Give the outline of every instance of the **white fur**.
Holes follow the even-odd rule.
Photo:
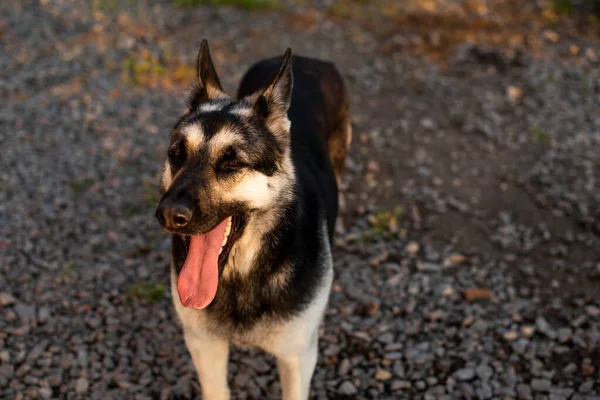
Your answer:
[[[240,136],[236,134],[237,133],[228,127],[224,127],[217,132],[209,141],[208,143],[211,155],[214,157],[216,157],[228,147],[237,142],[241,140]]]
[[[161,184],[163,189],[167,191],[172,182],[172,174],[169,162],[167,160],[164,165],[163,173],[162,178]]]
[[[267,318],[259,322],[249,333],[233,335],[231,342],[237,345],[248,345],[260,348],[277,358],[281,381],[283,400],[308,400],[311,380],[318,356],[318,331],[328,300],[333,278],[333,266],[327,234],[326,221],[323,221],[321,237],[324,242],[324,263],[327,272],[317,291],[316,295],[307,309],[297,316],[285,321],[274,321]],[[204,400],[229,400],[230,394],[227,384],[228,341],[211,334],[209,322],[204,311],[183,307],[176,289],[177,278],[172,265],[171,270],[171,289],[174,306],[183,326],[185,341],[190,352],[201,383]],[[252,253],[258,249],[246,248]]]
[[[232,109],[231,112],[232,114],[237,115],[243,117],[250,117],[253,113],[253,112],[252,108],[251,108],[239,106],[237,107]]]
[[[186,138],[186,146],[188,150],[193,151],[199,148],[204,142],[204,134],[201,127],[197,124],[192,124],[194,125],[189,125],[183,128],[182,131]]]
[[[227,192],[224,196],[225,201],[237,201],[244,202],[252,208],[265,208],[272,204],[272,202],[276,200],[276,196],[274,196],[277,185],[273,183],[269,186],[269,181],[278,179],[275,176],[269,177],[257,171],[248,171],[245,175],[241,182],[238,183],[232,191]]]
[[[200,106],[200,112],[209,112],[218,111],[222,109],[224,105],[225,104],[216,102],[214,103],[206,103]]]

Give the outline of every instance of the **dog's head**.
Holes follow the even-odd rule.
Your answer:
[[[180,299],[185,306],[203,308],[210,304],[216,292],[215,274],[206,270],[222,270],[235,240],[239,238],[252,213],[263,212],[274,206],[288,188],[293,171],[290,159],[290,123],[287,116],[293,85],[291,62],[291,49],[287,50],[271,83],[263,91],[241,99],[235,99],[224,93],[211,58],[207,42],[203,39],[197,62],[197,81],[192,90],[187,111],[176,123],[171,133],[162,183],[164,193],[156,212],[157,219],[168,232],[181,235],[188,244],[188,255],[178,280]]]

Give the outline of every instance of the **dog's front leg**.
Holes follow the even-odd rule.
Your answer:
[[[298,354],[281,356],[277,357],[282,389],[283,400],[307,400],[309,396],[311,379],[316,365],[318,350],[318,339],[315,334],[308,347]]]
[[[207,333],[199,333],[185,330],[184,334],[186,345],[192,357],[193,362],[198,375],[202,390],[203,400],[230,400],[230,395],[227,380],[227,371],[229,348],[229,343],[225,340],[216,337]]]

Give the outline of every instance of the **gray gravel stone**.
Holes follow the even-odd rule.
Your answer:
[[[16,301],[15,297],[10,293],[6,292],[0,292],[0,306],[6,306],[14,304]]]
[[[355,385],[350,381],[343,381],[338,390],[339,393],[343,395],[351,396],[352,395],[356,395],[358,391]]]
[[[27,321],[34,320],[36,316],[36,310],[35,306],[22,303],[17,303],[14,307],[14,309],[17,314],[22,320]]]
[[[79,378],[76,383],[76,385],[75,389],[78,394],[82,394],[87,393],[87,392],[89,388],[89,381],[85,378]]]
[[[49,388],[43,387],[38,390],[40,396],[44,399],[51,399],[53,394],[51,389]]]
[[[545,393],[549,391],[551,387],[551,381],[547,379],[532,379],[531,382],[531,388],[536,392],[541,392]]]
[[[536,320],[536,329],[551,339],[555,339],[557,335],[556,332],[551,326],[548,322],[543,316],[539,316]]]
[[[594,382],[589,380],[584,382],[579,386],[578,391],[579,393],[583,393],[585,394],[589,393],[592,389],[594,385]]]
[[[493,371],[491,367],[487,364],[480,364],[476,369],[475,371],[477,375],[481,380],[485,382],[489,381],[492,376],[493,376]]]
[[[559,342],[561,343],[565,343],[571,339],[573,333],[571,329],[569,328],[560,328],[557,333]]]
[[[393,380],[390,386],[392,390],[396,391],[397,390],[407,390],[411,388],[412,386],[411,382],[406,380]]]
[[[454,374],[454,377],[459,380],[462,381],[467,381],[472,380],[475,376],[475,372],[473,369],[469,368],[458,369]]]
[[[529,386],[525,384],[518,384],[517,387],[517,392],[519,399],[525,400],[529,400],[533,399],[532,391],[532,387]]]

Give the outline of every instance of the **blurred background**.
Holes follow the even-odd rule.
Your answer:
[[[153,219],[158,197],[158,177],[166,152],[168,131],[185,107],[185,91],[195,76],[194,63],[201,39],[207,37],[223,85],[232,95],[244,71],[256,60],[280,54],[290,45],[295,53],[335,61],[350,90],[354,138],[343,184],[344,197],[334,251],[336,277],[321,335],[319,364],[313,380],[312,399],[598,399],[600,395],[600,25],[598,0],[288,0],[93,0],[1,1],[0,12],[0,399],[197,399],[198,382],[171,307],[168,279],[169,240]],[[281,392],[273,359],[254,351],[234,350],[229,368],[233,399],[276,399]]]

